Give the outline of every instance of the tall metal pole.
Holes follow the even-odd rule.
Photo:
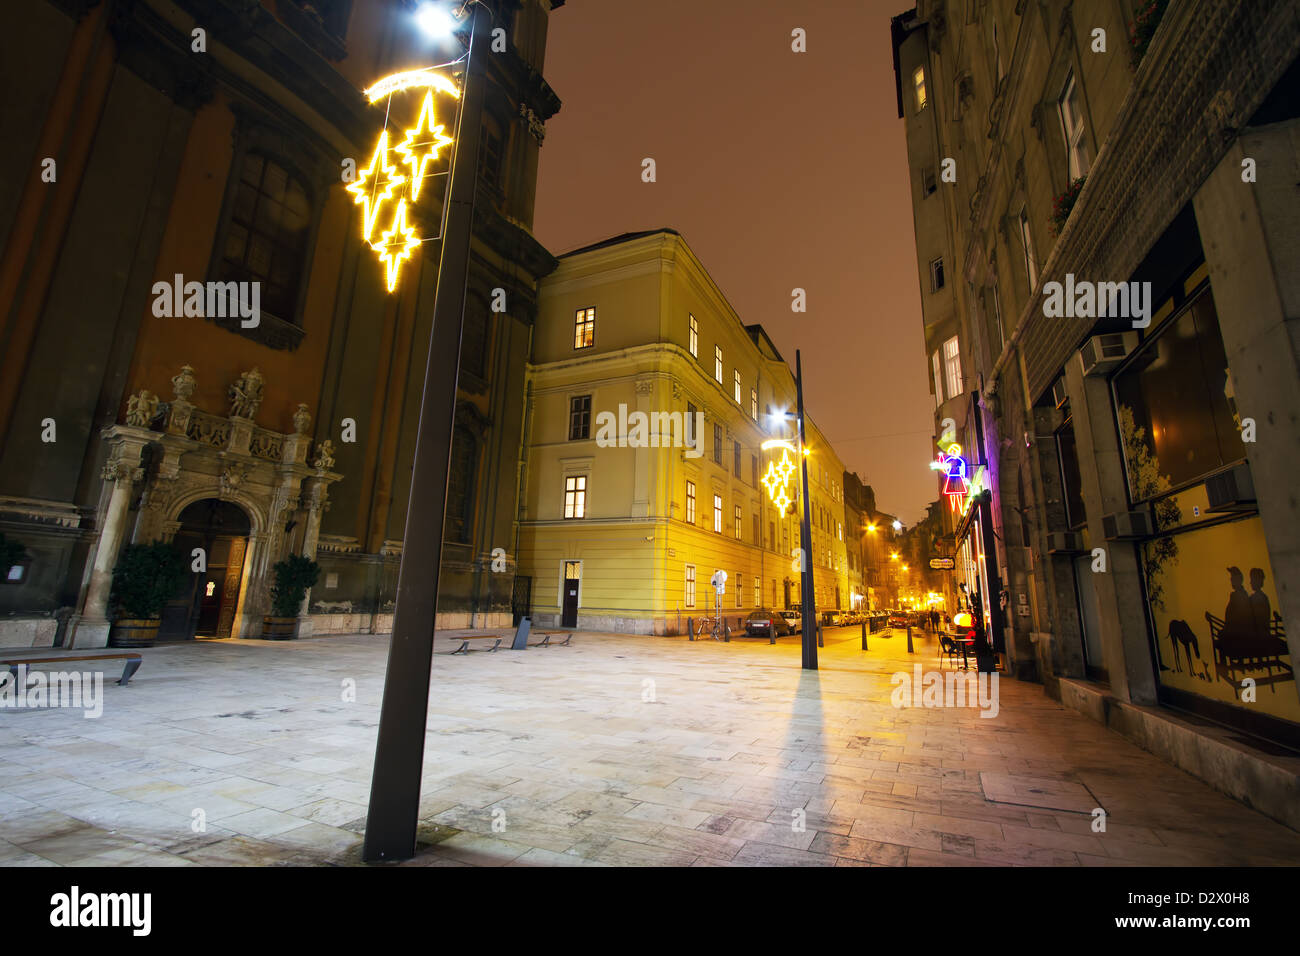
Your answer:
[[[803,451],[806,447],[804,406],[802,384],[800,351],[796,349],[796,380],[800,462],[801,466],[803,503],[802,526],[802,555],[801,580],[802,602],[802,668],[812,670],[818,669],[818,661],[815,625],[815,606],[811,557],[811,529],[807,454]]]
[[[393,628],[388,657],[362,858],[368,862],[410,859],[415,850],[449,465],[454,419],[463,313],[466,292],[491,13],[480,3],[473,4],[471,39],[445,213],[437,286],[398,581]]]

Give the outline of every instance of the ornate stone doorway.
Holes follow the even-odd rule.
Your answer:
[[[247,553],[251,521],[241,508],[230,502],[209,498],[191,503],[181,511],[173,543],[186,561],[192,565],[194,549],[202,549],[205,570],[191,575],[186,587],[164,609],[159,638],[163,640],[182,640],[192,638],[230,638],[242,590],[242,573]]]

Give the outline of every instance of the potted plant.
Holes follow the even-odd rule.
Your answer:
[[[1077,178],[1067,186],[1064,192],[1055,198],[1050,219],[1053,234],[1059,236],[1065,225],[1076,203],[1087,176]]]
[[[1168,6],[1168,0],[1150,0],[1136,11],[1135,19],[1130,25],[1130,44],[1132,52],[1132,64],[1136,71],[1146,53]]]
[[[113,573],[113,580],[110,596],[114,619],[109,638],[110,645],[116,647],[151,647],[157,636],[163,607],[182,585],[186,573],[183,559],[167,544],[159,541],[151,544],[129,544],[123,548]]]
[[[273,566],[274,584],[271,589],[272,614],[264,616],[262,637],[266,639],[289,640],[296,638],[297,615],[308,590],[316,584],[320,574],[320,566],[312,559],[299,555],[291,555]]]

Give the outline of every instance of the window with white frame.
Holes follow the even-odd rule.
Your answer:
[[[933,375],[936,407],[942,404],[944,400],[944,395],[941,375],[940,352],[937,350],[932,353]]]
[[[943,343],[943,360],[945,377],[946,393],[949,397],[961,394],[963,387],[958,336],[954,336]]]
[[[757,609],[761,603],[761,588],[759,576],[753,576],[753,597],[754,605]]]
[[[751,388],[750,402],[751,418],[754,422],[758,420],[758,397],[756,388]]]
[[[1067,156],[1069,182],[1073,183],[1077,179],[1087,174],[1090,165],[1091,153],[1086,132],[1081,92],[1072,70],[1067,77],[1058,101],[1058,108]]]
[[[696,523],[696,487],[695,482],[688,480],[686,483],[686,522],[692,525]]]
[[[1037,287],[1038,281],[1037,265],[1033,247],[1029,221],[1026,207],[1022,206],[1018,215],[1020,235],[1024,252],[1027,276],[1031,292]]]
[[[685,567],[685,595],[684,604],[686,608],[694,608],[696,604],[696,569],[695,565],[687,564]]]
[[[579,519],[585,517],[585,500],[587,491],[586,476],[567,476],[565,482],[564,515],[565,519]]]
[[[927,98],[925,74],[924,67],[918,66],[913,73],[913,83],[914,89],[916,110],[918,113],[925,109],[927,105]]]
[[[693,314],[689,314],[689,348],[690,354],[694,357],[698,357],[698,323],[696,318]]]
[[[739,608],[743,607],[743,580],[741,572],[737,571],[734,579],[735,583],[735,607]]]
[[[734,390],[734,399],[739,406],[742,402],[742,393],[741,374],[737,368],[736,370],[733,370]]]
[[[713,495],[713,523],[715,533],[723,534],[723,510],[722,495]]]
[[[723,381],[723,358],[721,346],[715,346],[715,379],[720,385]]]
[[[742,539],[742,512],[741,505],[734,505],[734,535],[737,540]]]
[[[931,288],[932,293],[940,291],[944,287],[945,283],[944,266],[942,257],[938,257],[930,262]]]

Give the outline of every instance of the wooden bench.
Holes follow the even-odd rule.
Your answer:
[[[573,631],[552,631],[550,632],[535,632],[542,635],[543,639],[532,646],[568,646],[573,636]],[[557,638],[563,635],[563,640],[552,641],[553,636]]]
[[[471,641],[483,641],[490,640],[494,642],[487,650],[492,653],[500,646],[505,637],[504,635],[488,634],[471,634],[469,635],[456,635],[451,637],[451,641],[461,641],[460,646],[451,652],[453,655],[459,653],[468,653]]]
[[[6,666],[16,681],[19,666],[37,664],[54,664],[66,662],[80,662],[104,660],[124,660],[125,662],[121,678],[116,682],[120,685],[126,686],[130,679],[142,664],[142,654],[126,651],[125,653],[89,655],[74,655],[34,658],[8,659],[0,661],[0,666]]]

